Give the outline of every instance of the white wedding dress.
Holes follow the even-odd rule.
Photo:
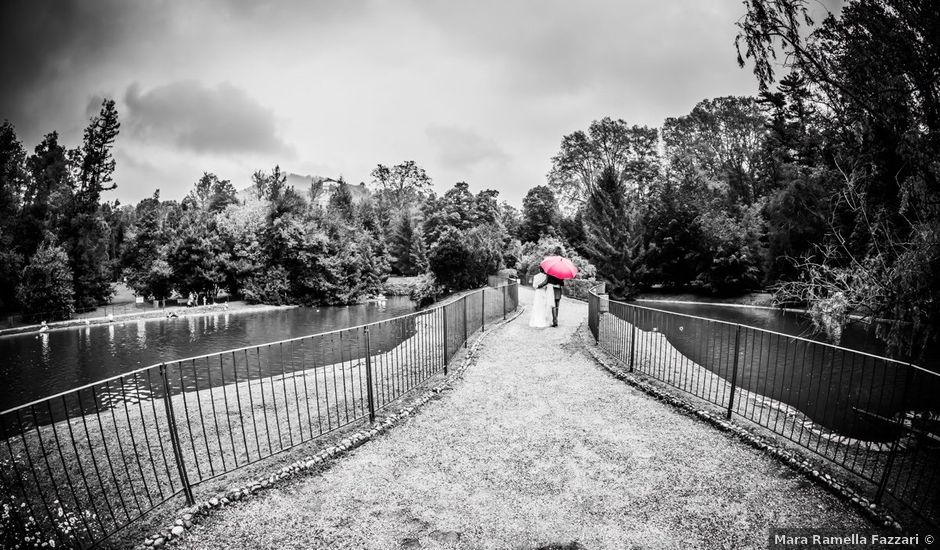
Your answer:
[[[538,273],[533,278],[534,298],[530,315],[529,326],[537,328],[549,327],[551,324],[551,309],[554,304],[553,285],[546,285],[541,288],[536,288],[547,279],[546,275],[542,273]]]

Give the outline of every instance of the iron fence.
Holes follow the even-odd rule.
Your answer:
[[[871,499],[896,510],[912,512],[928,525],[937,526],[940,515],[940,381],[940,375],[915,365],[773,331],[609,300],[605,295],[592,292],[589,298],[589,328],[598,344],[622,362],[629,371],[645,374],[714,405],[730,419],[733,415],[753,423],[849,472]]]
[[[162,363],[103,380],[0,413],[0,502],[4,508],[0,526],[0,546],[9,547],[28,538],[68,547],[94,547],[168,501],[192,503],[196,485],[306,443],[355,422],[375,419],[376,413],[435,376],[447,373],[449,361],[472,334],[507,316],[519,304],[517,283],[485,288],[424,311],[364,325],[299,338]]]

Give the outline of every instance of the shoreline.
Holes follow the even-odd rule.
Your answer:
[[[724,307],[769,310],[804,314],[809,310],[792,308],[761,305],[746,303],[712,302],[685,300],[668,299],[658,298],[637,298],[635,302],[676,304],[685,305],[696,305]]]
[[[138,312],[108,316],[74,319],[47,323],[48,330],[43,332],[41,324],[37,324],[0,330],[0,337],[17,335],[41,333],[56,330],[64,330],[89,326],[110,325],[135,321],[163,321],[176,318],[195,317],[222,313],[229,314],[236,314],[271,311],[301,307],[297,305],[248,304],[243,302],[232,302],[230,303],[187,307],[183,306],[161,309],[142,310]]]

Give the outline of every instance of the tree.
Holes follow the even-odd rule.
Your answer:
[[[204,172],[203,176],[197,181],[193,189],[183,201],[183,205],[188,208],[197,208],[209,212],[218,212],[224,210],[229,204],[238,204],[237,192],[229,180],[220,180],[215,174]]]
[[[500,202],[500,222],[506,230],[508,235],[511,237],[519,239],[522,222],[522,215],[519,210],[505,201]]]
[[[258,199],[267,200],[271,200],[281,195],[287,184],[287,174],[282,172],[278,164],[276,165],[270,174],[260,170],[254,172],[252,176],[253,188],[255,194]]]
[[[581,254],[585,254],[586,238],[584,226],[584,207],[582,206],[576,210],[573,216],[562,216],[559,222],[559,234],[563,241],[567,242],[570,248],[577,251]]]
[[[0,128],[0,310],[10,307],[15,302],[15,290],[18,283],[24,256],[20,251],[24,248],[21,243],[19,247],[17,236],[25,236],[25,232],[19,231],[23,194],[27,179],[25,164],[26,153],[11,123],[4,121]],[[28,254],[32,254],[34,247],[30,247]]]
[[[31,176],[25,188],[23,210],[21,218],[20,247],[27,255],[31,255],[47,232],[58,235],[66,225],[70,209],[74,199],[74,188],[71,180],[66,150],[58,141],[58,134],[50,131],[36,147],[25,163]]]
[[[585,224],[586,248],[592,263],[597,267],[598,275],[610,283],[609,293],[619,298],[627,298],[638,292],[638,284],[643,275],[641,267],[637,261],[641,245],[641,233],[636,226],[637,214],[631,210],[627,197],[627,188],[618,176],[614,167],[609,166],[604,168],[597,180],[592,186],[585,208]]]
[[[580,130],[563,137],[560,150],[552,159],[552,167],[547,180],[561,195],[571,209],[587,200],[594,184],[605,170],[609,169],[624,185],[625,189],[640,195],[659,173],[659,160],[657,150],[658,133],[656,129],[643,126],[630,126],[622,119],[614,120],[606,117],[598,121],[593,121],[587,132]]]
[[[116,164],[111,152],[120,127],[114,101],[106,98],[98,115],[92,117],[84,132],[82,147],[68,151],[67,157],[77,185],[66,210],[66,215],[59,232],[63,248],[68,254],[74,281],[75,300],[78,307],[90,307],[103,302],[113,293],[110,283],[111,267],[109,253],[111,238],[111,229],[100,209],[100,197],[102,192],[116,188],[112,178]]]
[[[409,250],[410,262],[414,267],[416,274],[424,274],[429,272],[430,268],[428,253],[423,232],[420,224],[414,225],[414,232],[411,249]]]
[[[9,230],[9,226],[19,212],[27,176],[25,168],[26,151],[16,135],[14,126],[8,121],[4,120],[0,128],[0,223],[0,227]]]
[[[824,178],[831,199],[826,218],[829,228],[818,247],[800,261],[800,278],[789,282],[781,289],[780,300],[806,299],[821,325],[848,315],[829,315],[824,312],[839,311],[892,321],[877,324],[878,334],[887,340],[890,352],[918,359],[937,338],[940,317],[936,259],[940,253],[940,145],[940,98],[937,81],[940,70],[940,44],[935,40],[940,23],[940,10],[936,3],[912,0],[857,0],[846,3],[839,17],[829,14],[818,27],[809,16],[808,2],[801,0],[748,0],[736,40],[739,64],[751,59],[761,90],[768,90],[775,81],[774,68],[780,53],[783,67],[802,80],[803,102],[812,107],[819,130],[821,154],[809,160]]]
[[[804,167],[788,164],[783,169],[781,178],[783,186],[769,197],[763,212],[767,224],[768,264],[766,271],[766,280],[771,282],[797,280],[800,274],[798,269],[799,259],[805,256],[814,254],[816,244],[825,240],[829,227],[829,204],[832,176],[826,170],[813,167]]]
[[[676,287],[688,286],[704,268],[704,238],[698,221],[699,211],[689,194],[681,192],[675,182],[667,179],[663,183],[651,197],[644,215],[643,251],[640,260],[645,267],[644,282],[649,285],[660,284]]]
[[[427,264],[439,283],[454,290],[474,287],[486,281],[486,276],[503,265],[503,254],[510,239],[501,221],[502,216],[497,201],[497,192],[490,190],[481,191],[475,197],[469,190],[468,183],[458,182],[441,197],[430,196],[423,207],[424,220],[423,229],[427,251]],[[420,257],[422,250],[415,250],[414,255]]]
[[[390,167],[380,164],[371,172],[372,183],[380,188],[383,194],[389,197],[393,206],[398,209],[424,198],[426,191],[430,189],[432,181],[425,171],[413,161],[409,160],[397,165]]]
[[[445,226],[430,249],[428,257],[430,268],[439,282],[449,288],[455,290],[474,287],[480,282],[478,274],[468,269],[468,261],[474,254],[465,232],[451,226]]]
[[[165,265],[168,245],[173,236],[173,227],[166,224],[167,213],[159,198],[159,189],[149,198],[141,200],[135,208],[136,221],[128,228],[127,243],[120,262],[123,268],[122,274],[128,285],[138,296],[164,298],[169,295],[169,289],[165,288],[162,275],[169,279],[172,273],[166,275],[164,267],[154,270],[153,265],[161,260]],[[155,287],[152,277],[155,272],[158,276]]]
[[[230,295],[241,296],[253,274],[266,271],[264,265],[266,258],[263,245],[266,215],[265,206],[255,199],[249,199],[243,204],[231,205],[215,216],[215,224],[224,249],[228,255],[227,261],[223,266],[225,285]]]
[[[702,244],[700,248],[703,266],[696,277],[695,283],[708,292],[716,294],[731,294],[756,288],[761,278],[760,266],[762,256],[758,237],[763,221],[760,215],[762,204],[757,204],[746,211],[744,216],[737,218],[724,211],[718,210],[705,210],[697,217],[696,224],[700,232]]]
[[[431,246],[441,238],[442,231],[448,226],[463,231],[467,231],[474,225],[475,215],[475,198],[469,190],[469,185],[465,182],[458,182],[442,196],[438,198],[433,195],[427,199],[423,206],[424,222],[423,227],[427,243]]]
[[[95,306],[106,301],[114,291],[111,286],[109,249],[111,228],[100,212],[83,212],[72,215],[62,233],[64,237],[63,247],[69,256],[72,270],[76,306],[82,308]]]
[[[72,282],[73,277],[66,252],[52,241],[47,240],[41,244],[23,271],[20,285],[17,289],[17,298],[27,312],[48,314],[55,319],[69,319],[75,310]]]
[[[420,239],[420,235],[416,231],[416,225],[413,212],[403,208],[393,229],[390,241],[390,251],[392,258],[392,268],[398,275],[411,276],[419,274],[421,268],[416,262],[420,259],[416,257],[417,243]]]
[[[183,296],[195,294],[215,297],[226,280],[224,265],[228,262],[228,255],[223,249],[217,232],[211,229],[207,220],[197,215],[191,215],[186,217],[183,227],[178,231],[174,240],[170,245],[166,261],[172,267],[173,275],[172,279],[174,288]]]
[[[348,188],[348,184],[344,181],[340,181],[335,188],[330,196],[327,206],[328,211],[338,216],[345,221],[352,222],[355,217],[355,210],[352,195]]]
[[[519,237],[522,242],[537,242],[542,236],[553,234],[559,222],[561,215],[555,195],[548,186],[537,186],[530,189],[523,200],[522,220],[519,229]]]
[[[85,130],[83,142],[80,152],[80,163],[78,181],[77,197],[86,210],[94,210],[99,203],[101,191],[112,190],[117,186],[112,179],[116,164],[111,152],[120,127],[114,100],[110,99],[104,99],[98,115],[92,118]]]
[[[766,119],[759,104],[751,97],[722,97],[703,100],[697,104],[689,115],[665,120],[662,134],[667,156],[672,169],[686,174],[686,179],[697,179],[700,190],[715,190],[726,196],[731,205],[750,205],[767,192],[762,186],[766,180],[762,175],[765,129]]]

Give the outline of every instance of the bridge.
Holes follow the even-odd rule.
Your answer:
[[[902,492],[901,479],[935,496],[934,450],[919,451],[899,438],[878,444],[805,429],[816,448],[792,436],[794,423],[808,421],[775,394],[758,395],[741,374],[708,365],[707,353],[696,363],[673,347],[668,328],[695,324],[641,317],[667,314],[612,302],[594,292],[587,302],[564,300],[558,328],[530,329],[524,309],[533,291],[499,282],[429,310],[360,327],[156,365],[1,413],[0,484],[12,514],[6,533],[38,533],[61,546],[163,545],[170,541],[182,548],[274,547],[479,548],[763,547],[771,528],[801,526],[851,530],[896,528],[895,504],[904,498],[928,524],[935,503]],[[748,337],[737,332],[733,365],[745,371]],[[866,476],[853,472],[847,449],[870,459]],[[773,412],[790,431],[776,430],[754,411]],[[819,450],[823,439],[835,449],[830,456]]]

